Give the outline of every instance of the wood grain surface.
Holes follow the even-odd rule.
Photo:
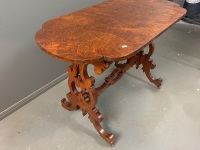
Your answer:
[[[47,53],[60,60],[73,63],[93,63],[97,61],[118,61],[130,58],[150,43],[163,32],[185,15],[186,11],[177,4],[166,0],[109,0],[100,4],[77,11],[54,19],[50,20],[43,24],[42,28],[36,34],[35,38],[39,46]]]

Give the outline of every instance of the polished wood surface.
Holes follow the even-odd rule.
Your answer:
[[[186,11],[177,4],[166,0],[108,0],[106,2],[65,15],[51,20],[44,23],[42,29],[38,31],[35,37],[38,44],[43,50],[54,57],[64,61],[75,63],[90,63],[98,61],[117,61],[127,59],[134,55],[172,25],[184,15]]]

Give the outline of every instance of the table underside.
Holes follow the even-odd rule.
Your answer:
[[[87,70],[88,63],[74,63],[68,67],[68,71],[69,75],[68,84],[70,91],[67,95],[67,99],[63,98],[61,101],[63,107],[70,111],[80,109],[84,117],[88,113],[88,117],[100,135],[105,141],[111,145],[114,145],[115,138],[113,134],[106,131],[104,129],[101,125],[102,119],[103,121],[103,116],[100,112],[96,107],[98,101],[98,97],[106,88],[115,83],[121,78],[126,71],[135,65],[137,70],[141,64],[142,65],[142,69],[151,83],[155,84],[159,88],[161,85],[162,79],[157,79],[152,76],[150,70],[155,68],[156,66],[150,58],[154,51],[155,47],[153,43],[149,43],[149,51],[146,55],[143,50],[139,51],[137,54],[128,59],[125,63],[116,62],[98,61],[91,64],[95,67],[94,69],[95,73],[99,75],[103,73],[112,63],[115,63],[116,69],[107,77],[106,77],[104,82],[101,86],[97,87],[94,86],[95,81],[94,77],[88,75]]]

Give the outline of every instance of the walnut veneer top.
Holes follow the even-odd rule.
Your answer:
[[[109,0],[100,4],[77,11],[54,19],[50,20],[43,24],[42,29],[37,32],[35,38],[39,46],[46,52],[54,57],[64,61],[75,63],[91,63],[95,61],[117,61],[129,58],[143,48],[168,28],[183,17],[186,12],[186,10],[182,8],[177,4],[166,0]]]

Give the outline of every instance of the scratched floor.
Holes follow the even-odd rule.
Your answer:
[[[153,57],[154,61],[157,65],[156,69],[151,72],[158,77],[162,77],[164,80],[162,87],[158,89],[153,85],[149,83],[142,71],[133,69],[129,70],[120,81],[105,91],[99,98],[98,107],[105,118],[103,124],[105,128],[115,134],[116,138],[116,143],[112,150],[199,150],[200,148],[200,50],[200,27],[186,24],[180,22],[166,32],[155,41],[156,46],[156,50]],[[68,91],[67,84],[67,80],[65,80],[43,94],[17,111],[1,121],[0,122],[0,150],[93,150],[112,149],[109,145],[102,140],[93,127],[87,117],[82,117],[80,111],[69,112],[61,107],[60,101]],[[101,76],[97,76],[97,83],[101,83],[108,72]],[[92,66],[89,66],[90,74],[93,75]]]

